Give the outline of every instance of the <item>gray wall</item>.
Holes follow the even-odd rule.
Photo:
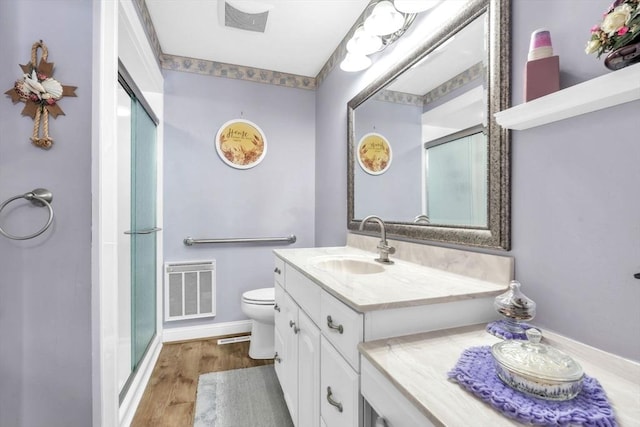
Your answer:
[[[626,104],[533,129],[513,133],[512,255],[516,257],[516,277],[522,281],[525,292],[539,304],[537,322],[581,341],[640,361],[640,281],[632,277],[640,270],[640,199],[638,195],[640,180],[640,146],[637,142],[640,100]],[[556,54],[560,57],[561,87],[566,87],[608,72],[595,55],[585,55],[584,50],[589,28],[599,20],[609,3],[601,1],[584,1],[577,6],[575,1],[514,1],[513,70],[513,104],[523,101],[523,73],[530,33],[544,25],[550,30]],[[550,21],[549,8],[555,9],[553,16],[570,18]]]
[[[165,70],[165,88],[164,239],[165,261],[216,259],[217,266],[217,314],[213,322],[218,323],[246,319],[240,308],[241,295],[245,290],[273,286],[273,247],[314,246],[314,202],[315,92],[306,90]],[[267,140],[267,155],[259,165],[247,170],[234,169],[223,162],[215,151],[214,141],[217,131],[226,121],[243,117],[262,128]],[[186,246],[182,244],[184,237],[203,238],[259,237],[287,236],[294,233],[298,239],[295,245],[251,244]],[[211,323],[211,319],[194,321],[170,322],[167,327]]]
[[[640,360],[640,282],[632,278],[634,273],[640,272],[640,200],[638,196],[640,146],[635,139],[640,101],[627,104],[529,130],[512,132],[512,249],[508,254],[516,259],[516,278],[523,283],[523,291],[538,303],[536,324],[592,345],[635,360]],[[551,32],[555,53],[560,56],[562,88],[609,72],[596,57],[583,53],[591,26],[599,20],[608,4],[598,0],[583,1],[563,0],[520,0],[512,3],[513,24],[512,105],[522,103],[523,75],[531,31],[546,26]],[[319,88],[317,96],[317,161],[346,167],[346,103],[367,84],[362,73],[349,74],[335,69]],[[318,168],[316,178],[316,244],[320,246],[343,244],[346,216],[345,197],[346,175]],[[401,46],[401,39],[396,46],[386,54]]]
[[[0,98],[0,202],[38,187],[46,187],[54,193],[53,205],[56,216],[51,228],[41,236],[27,241],[12,241],[0,235],[0,426],[36,426],[85,427],[91,425],[91,259],[91,133],[92,1],[86,0],[34,1],[22,0],[0,0],[0,92],[5,93],[22,74],[18,64],[29,63],[32,43],[42,39],[49,48],[49,61],[55,63],[54,75],[62,84],[77,86],[77,98],[65,98],[59,103],[66,115],[50,120],[50,132],[55,144],[48,152],[34,146],[29,142],[34,120],[21,114],[24,103],[13,105],[7,95]],[[46,209],[32,207],[22,200],[13,203],[0,214],[0,225],[16,234],[34,232],[46,221]]]

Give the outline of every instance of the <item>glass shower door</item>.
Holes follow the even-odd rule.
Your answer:
[[[156,121],[153,115],[146,110],[144,100],[133,90],[124,76],[120,75],[118,93],[118,133],[117,154],[118,158],[117,187],[117,227],[119,231],[117,241],[118,277],[118,379],[120,402],[124,399],[133,380],[157,331],[157,233],[160,229],[156,227],[157,195],[157,156]]]
[[[132,96],[131,173],[131,296],[132,370],[135,371],[156,332],[156,241],[158,228],[156,226],[156,124],[138,101]]]

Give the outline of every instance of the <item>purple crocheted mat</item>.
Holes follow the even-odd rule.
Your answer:
[[[455,367],[448,374],[449,378],[503,414],[522,423],[540,426],[564,426],[613,427],[617,426],[613,409],[609,403],[602,387],[596,379],[585,375],[582,390],[578,396],[568,401],[550,401],[533,397],[517,391],[506,385],[498,378],[494,360],[489,346],[469,348],[463,352]]]
[[[527,338],[525,333],[520,333],[509,331],[507,325],[508,323],[504,320],[497,320],[487,324],[486,331],[499,338],[504,339],[526,340]],[[528,329],[532,328],[532,326],[526,323],[517,323],[521,328],[526,331]]]

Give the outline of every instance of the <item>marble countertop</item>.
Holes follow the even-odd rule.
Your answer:
[[[413,263],[394,258],[394,265],[384,265],[385,272],[359,275],[330,272],[314,266],[315,261],[325,258],[344,256],[373,261],[378,254],[349,246],[336,247],[276,249],[274,253],[331,294],[357,311],[362,312],[440,303],[498,295],[507,289],[508,283],[495,283]]]
[[[473,425],[484,426],[518,426],[522,424],[508,418],[477,398],[457,384],[447,379],[447,372],[454,367],[461,353],[469,347],[494,344],[500,340],[485,331],[486,324],[465,327],[368,342],[359,344],[360,353],[368,360],[416,407],[428,418],[438,425],[451,426]],[[615,411],[619,426],[640,426],[640,364],[607,353],[543,330],[544,341],[570,355],[581,364],[586,374],[597,379],[603,387]]]

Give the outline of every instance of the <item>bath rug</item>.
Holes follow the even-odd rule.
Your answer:
[[[600,383],[596,379],[585,375],[582,390],[575,398],[567,401],[552,401],[536,398],[517,391],[506,385],[498,378],[494,360],[489,346],[467,348],[461,355],[456,365],[448,374],[449,379],[457,383],[465,389],[506,416],[523,423],[538,426],[554,426],[617,427],[613,410]]]
[[[293,427],[280,385],[277,379],[273,365],[255,367],[210,373],[200,375],[198,382],[194,422],[194,427]]]

